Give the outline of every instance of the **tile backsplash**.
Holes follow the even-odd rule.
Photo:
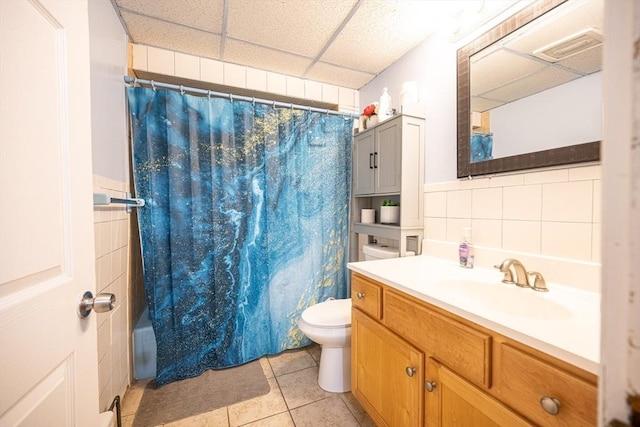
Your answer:
[[[489,268],[510,255],[525,261],[528,270],[540,269],[548,280],[591,291],[599,291],[601,254],[600,250],[601,226],[601,169],[599,164],[575,167],[478,178],[425,185],[425,246],[423,253],[440,257],[455,259],[458,245],[465,227],[472,227],[472,239],[476,252],[476,264]]]

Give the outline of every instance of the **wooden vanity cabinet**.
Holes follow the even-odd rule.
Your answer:
[[[404,293],[357,273],[352,273],[353,314],[352,319],[352,392],[378,426],[535,426],[595,426],[597,414],[597,377],[590,373]],[[371,297],[366,303],[356,297],[358,292],[365,292],[364,299]]]

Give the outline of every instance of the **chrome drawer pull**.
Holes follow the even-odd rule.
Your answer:
[[[543,409],[548,413],[555,416],[559,413],[561,405],[559,400],[555,398],[545,396],[540,399],[540,403]]]
[[[357,298],[361,300],[364,299],[365,295],[365,293],[363,292],[357,292]]]

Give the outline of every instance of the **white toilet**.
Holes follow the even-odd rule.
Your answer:
[[[312,306],[304,310],[298,323],[300,329],[308,338],[322,346],[321,358],[318,379],[318,383],[321,388],[330,392],[345,392],[351,390],[351,298],[347,299],[331,299]]]
[[[318,379],[318,383],[321,388],[330,392],[345,392],[351,390],[351,298],[347,299],[331,299],[312,306],[304,310],[298,323],[299,328],[308,338],[322,346],[321,358]],[[370,260],[399,257],[399,252],[398,248],[370,244],[363,247],[366,260]],[[407,256],[414,255],[414,252],[407,251]]]
[[[399,248],[374,244],[367,244],[363,245],[364,260],[374,260],[391,258],[395,258],[399,257]],[[406,251],[406,256],[414,256],[416,252],[410,251]]]

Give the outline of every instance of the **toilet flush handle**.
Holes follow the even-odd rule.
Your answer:
[[[365,293],[363,292],[357,292],[356,297],[357,295],[357,298],[361,300],[364,299],[365,295]]]

